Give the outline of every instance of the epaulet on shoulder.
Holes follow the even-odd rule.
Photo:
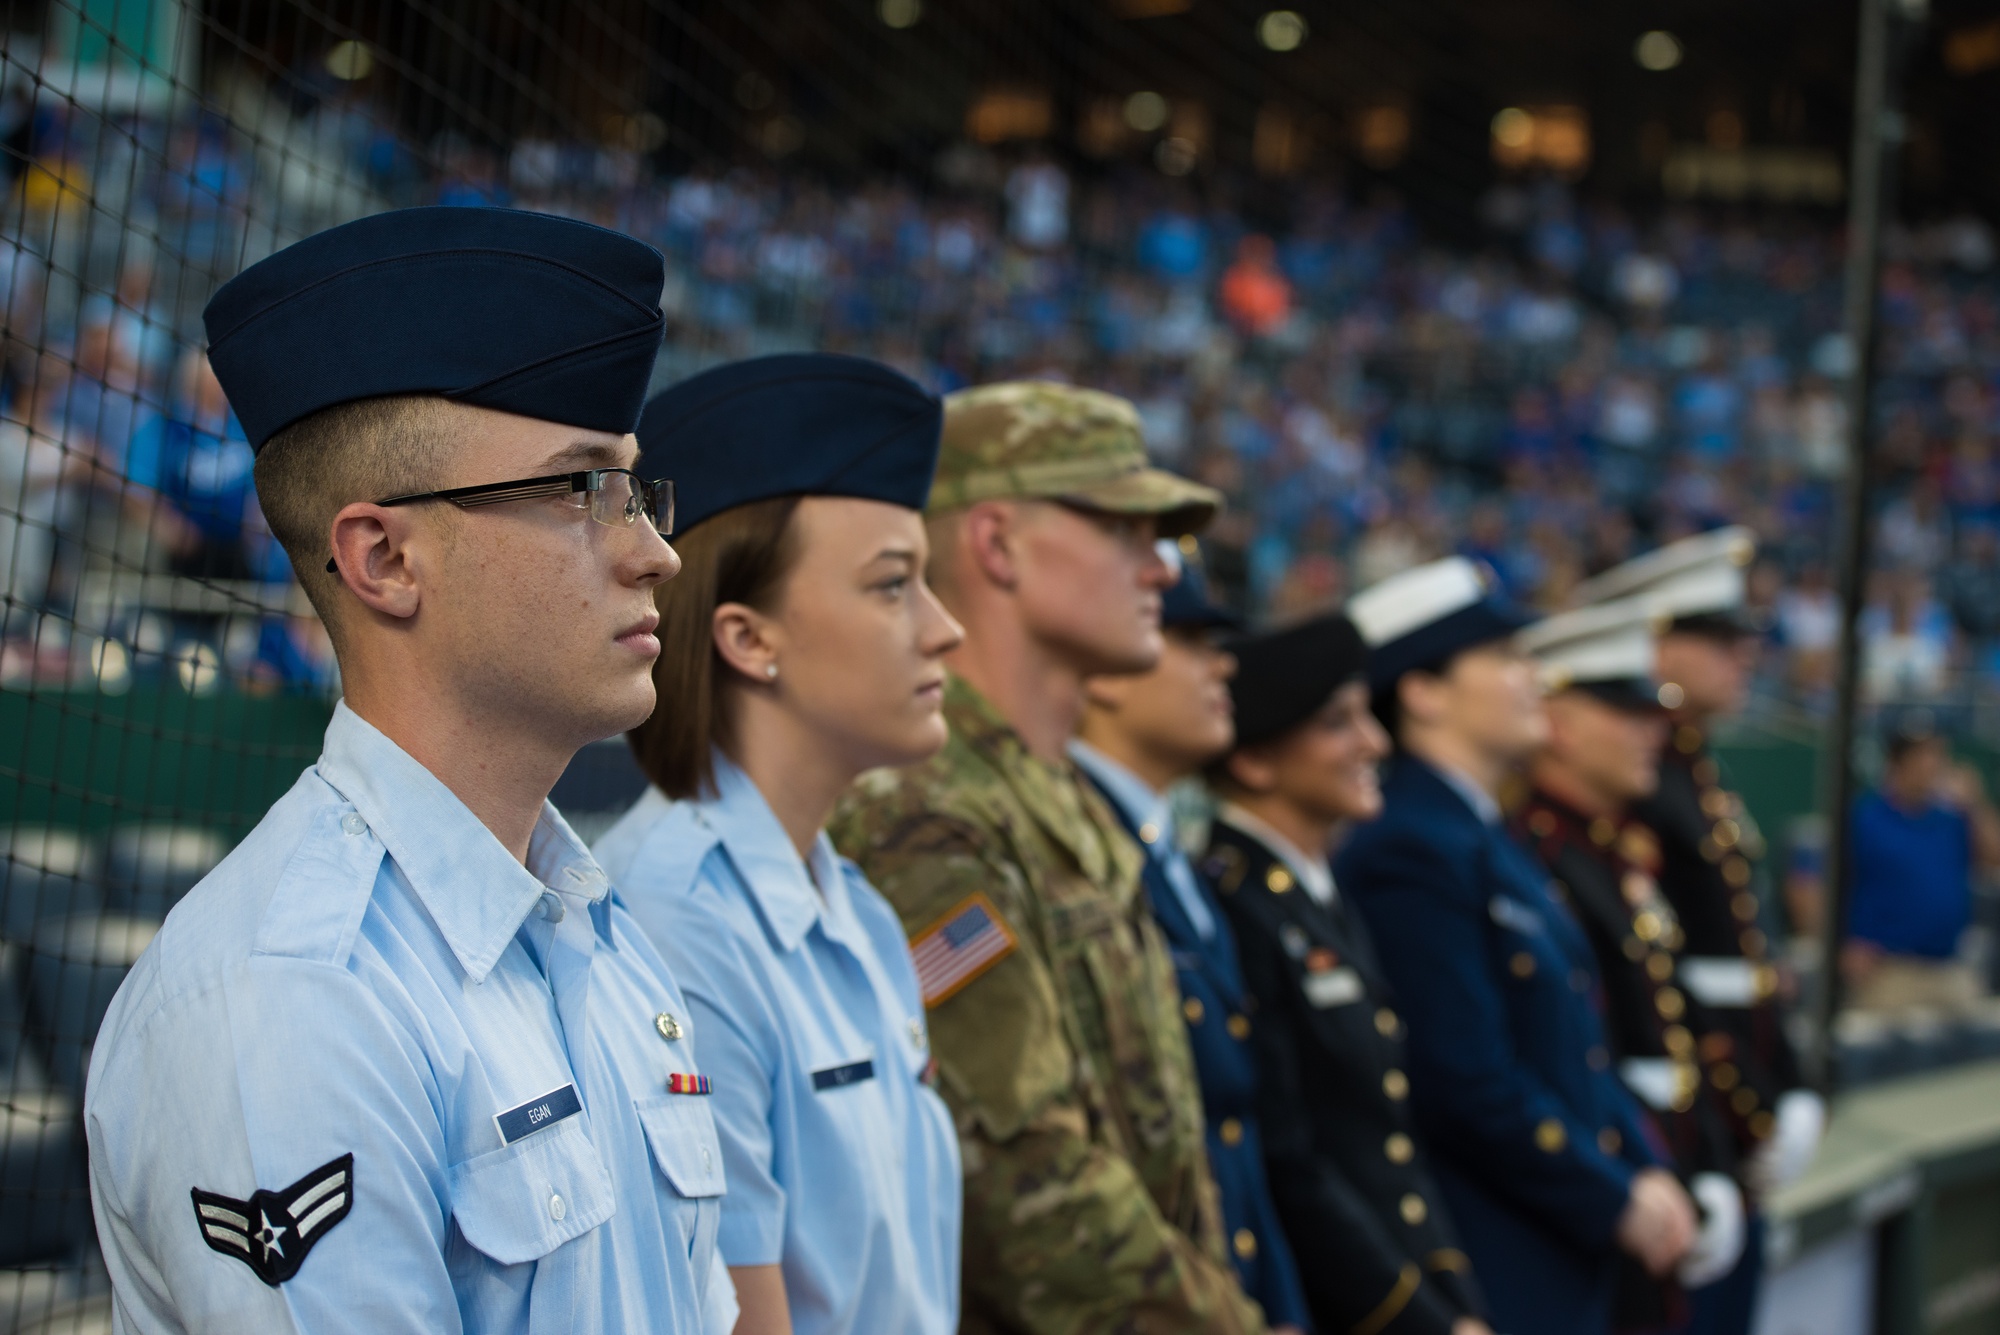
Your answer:
[[[331,800],[313,811],[304,834],[278,877],[259,924],[253,954],[288,957],[342,966],[348,961],[386,852],[384,845],[350,803]]]
[[[681,896],[691,892],[710,854],[720,842],[719,834],[700,816],[700,807],[693,802],[675,801],[640,842],[629,868],[613,882],[621,892],[629,896],[633,891]]]

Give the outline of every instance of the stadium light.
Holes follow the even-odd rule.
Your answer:
[[[1134,93],[1126,99],[1124,106],[1124,118],[1127,125],[1141,133],[1150,133],[1164,127],[1169,117],[1170,108],[1167,100],[1156,92],[1143,91]]]
[[[878,0],[878,14],[882,22],[891,29],[903,30],[914,26],[922,17],[922,0]]]
[[[1501,149],[1524,153],[1532,143],[1535,129],[1534,118],[1529,112],[1517,107],[1508,107],[1496,114],[1490,127],[1494,143]]]
[[[1289,10],[1274,10],[1263,15],[1258,24],[1257,32],[1260,43],[1273,52],[1287,52],[1295,50],[1302,44],[1309,32],[1305,20],[1297,12]]]
[[[1638,38],[1634,48],[1634,58],[1642,68],[1656,72],[1671,70],[1681,64],[1684,54],[1682,43],[1672,33],[1662,30],[1653,30],[1645,33]]]
[[[372,51],[365,43],[353,39],[337,43],[329,49],[325,58],[325,67],[332,76],[343,81],[358,81],[365,78],[372,70],[374,61]]]

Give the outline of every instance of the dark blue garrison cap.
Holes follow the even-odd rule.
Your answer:
[[[760,500],[789,495],[843,496],[881,501],[919,510],[926,504],[938,456],[942,417],[941,401],[898,371],[868,359],[832,354],[783,354],[728,363],[677,383],[650,400],[638,427],[642,476],[675,481],[678,535],[721,512]]]
[[[663,260],[652,247],[623,234],[569,219],[513,210],[431,207],[377,214],[313,235],[253,265],[220,288],[204,311],[212,365],[253,447],[260,450],[273,434],[312,413],[347,401],[400,393],[433,393],[467,404],[621,435],[634,429],[662,338]]]
[[[1189,630],[1216,629],[1237,629],[1242,623],[1236,614],[1212,599],[1197,546],[1184,548],[1179,543],[1193,543],[1191,537],[1178,540],[1160,539],[1158,545],[1162,555],[1179,573],[1177,581],[1162,594],[1161,627]]]

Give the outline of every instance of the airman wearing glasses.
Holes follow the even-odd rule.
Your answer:
[[[655,590],[680,564],[662,536],[671,492],[636,475],[634,428],[661,337],[661,257],[636,240],[573,221],[500,210],[420,209],[371,217],[298,242],[227,283],[205,311],[214,366],[256,451],[258,500],[334,640],[345,689],[319,757],[224,864],[175,908],[113,1002],[95,1050],[86,1106],[94,1205],[122,1331],[710,1331],[734,1320],[733,1291],[716,1257],[722,1160],[689,1033],[668,1034],[657,1017],[687,1014],[675,980],[546,795],[578,747],[638,724],[654,708]]]

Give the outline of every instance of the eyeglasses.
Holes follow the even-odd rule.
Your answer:
[[[435,500],[447,501],[464,509],[534,498],[563,497],[578,509],[587,509],[593,521],[611,528],[630,528],[644,514],[662,536],[670,536],[674,527],[675,489],[671,479],[644,480],[628,468],[604,468],[495,483],[408,494],[379,500],[376,504],[386,507]],[[337,562],[330,558],[326,566],[327,573],[337,573]]]

